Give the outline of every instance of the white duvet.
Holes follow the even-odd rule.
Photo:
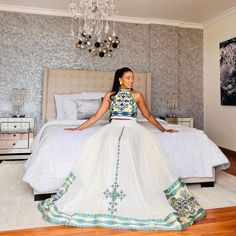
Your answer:
[[[73,169],[80,157],[86,142],[91,135],[108,122],[107,120],[101,120],[95,125],[82,131],[75,132],[71,131],[65,131],[64,128],[69,127],[76,126],[84,122],[84,120],[70,121],[72,120],[54,120],[48,122],[41,128],[34,141],[32,148],[32,154],[25,164],[25,172],[23,180],[39,193],[55,192],[62,185],[64,180]],[[173,128],[180,131],[176,133],[163,133],[146,121],[138,122],[148,129],[160,141],[167,156],[179,174],[182,178],[195,177],[212,177],[212,166],[221,169],[225,169],[229,167],[228,160],[218,147],[209,139],[203,131],[178,125],[171,125],[161,120],[157,120],[166,128]]]

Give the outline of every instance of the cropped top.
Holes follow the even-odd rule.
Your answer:
[[[137,105],[132,95],[132,93],[130,89],[119,89],[118,93],[114,96],[113,96],[109,109],[111,114],[111,118],[124,118],[135,119],[137,116]]]

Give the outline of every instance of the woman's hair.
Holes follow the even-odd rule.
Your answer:
[[[120,78],[125,74],[123,73],[129,72],[133,72],[130,68],[126,67],[123,67],[123,68],[116,70],[114,77],[113,87],[112,88],[112,92],[116,92],[113,95],[113,96],[117,94],[119,90],[120,86],[120,83],[119,78]]]

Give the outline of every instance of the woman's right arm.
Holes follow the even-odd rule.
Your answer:
[[[137,104],[142,113],[147,120],[162,132],[178,132],[177,130],[169,129],[165,129],[154,117],[149,111],[146,105],[143,97],[141,93],[136,92],[136,94],[135,96],[137,100]]]
[[[107,92],[103,99],[101,106],[99,108],[95,114],[85,122],[79,126],[74,128],[65,128],[65,130],[72,131],[79,131],[89,127],[95,123],[106,113],[109,108],[110,104],[110,97],[112,93],[113,92]]]

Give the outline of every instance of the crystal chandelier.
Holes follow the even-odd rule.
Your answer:
[[[87,49],[92,56],[107,57],[112,57],[112,50],[119,48],[120,41],[115,31],[115,22],[110,22],[108,19],[110,16],[118,14],[116,7],[113,2],[113,0],[80,0],[79,5],[73,0],[71,0],[69,7],[70,12],[72,13],[71,34],[72,36],[76,36],[78,41],[75,43],[76,48],[83,49]],[[76,22],[78,25],[78,30],[75,34],[74,30]]]

